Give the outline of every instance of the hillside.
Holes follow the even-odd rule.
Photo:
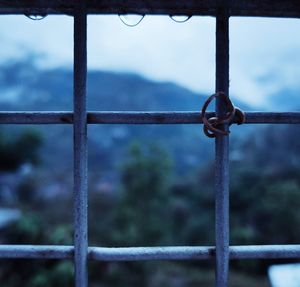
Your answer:
[[[142,144],[157,144],[168,150],[174,160],[174,164],[178,172],[184,172],[192,168],[198,167],[212,157],[213,147],[203,135],[201,126],[195,125],[158,126],[152,125],[142,126],[118,125],[89,126],[89,162],[91,170],[95,169],[104,174],[110,173],[118,169],[130,143],[138,141]],[[154,82],[137,75],[132,74],[97,71],[90,71],[88,75],[88,109],[109,111],[116,110],[122,111],[129,110],[133,111],[150,110],[162,111],[175,110],[187,111],[200,109],[205,99],[205,95],[199,95],[172,83],[164,82]],[[72,110],[72,102],[73,76],[72,71],[64,69],[43,70],[39,69],[29,62],[17,62],[4,65],[0,71],[0,109],[21,111],[40,110],[53,111],[64,110]],[[58,168],[65,166],[68,170],[72,164],[72,126],[35,126],[43,135],[45,144],[41,154],[45,166],[57,166],[57,162],[63,161]],[[7,127],[11,131],[19,131],[26,127]]]

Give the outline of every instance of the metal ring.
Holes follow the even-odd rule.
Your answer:
[[[217,92],[209,97],[205,102],[202,108],[201,116],[202,118],[203,123],[207,130],[208,130],[215,134],[224,135],[228,135],[230,131],[226,131],[219,129],[213,126],[217,124],[218,123],[224,123],[219,121],[218,117],[215,117],[216,121],[216,123],[214,123],[214,125],[206,118],[206,110],[211,102],[217,97],[218,97],[222,94],[220,92]],[[228,117],[221,120],[223,121],[228,121],[229,118],[231,118],[231,114],[230,117]],[[224,96],[226,94],[222,93]],[[208,134],[204,131],[206,135]]]
[[[231,125],[236,117],[238,125],[245,123],[245,115],[243,111],[238,108],[234,106],[229,97],[224,94],[226,93],[221,92],[217,92],[210,96],[204,103],[201,112],[201,117],[203,124],[203,130],[206,136],[213,138],[219,135],[229,135],[230,131],[228,130],[223,130],[218,127],[221,125],[226,124]],[[206,116],[206,111],[210,103],[217,98],[218,98],[224,101],[225,107],[227,110],[225,114],[221,116],[215,116],[208,119]]]

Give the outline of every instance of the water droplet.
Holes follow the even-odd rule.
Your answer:
[[[119,14],[119,17],[120,19],[126,26],[133,27],[137,26],[143,19],[145,15],[133,14]]]
[[[29,14],[25,14],[25,16],[32,20],[36,21],[43,20],[46,16],[47,18],[47,14],[33,14],[35,15]]]
[[[170,15],[170,18],[174,21],[178,23],[183,23],[188,21],[192,16],[182,15]]]

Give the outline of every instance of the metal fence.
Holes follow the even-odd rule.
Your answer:
[[[228,286],[229,259],[240,259],[300,258],[300,245],[269,245],[229,246],[229,136],[217,136],[215,142],[215,222],[216,236],[214,245],[194,247],[185,246],[175,247],[140,247],[120,248],[88,247],[87,197],[87,124],[202,124],[200,112],[87,112],[86,107],[87,41],[87,14],[124,14],[128,13],[145,14],[179,15],[198,16],[212,16],[216,18],[216,90],[229,94],[229,17],[234,16],[300,17],[300,2],[296,0],[200,0],[196,1],[188,0],[184,1],[176,0],[105,0],[101,1],[91,0],[64,1],[58,0],[49,1],[45,0],[14,0],[8,1],[0,0],[0,14],[68,14],[74,16],[74,112],[0,112],[0,124],[72,124],[74,133],[74,246],[14,245],[0,245],[0,258],[12,258],[61,259],[74,258],[75,272],[75,286],[88,287],[87,276],[87,260],[112,261],[171,260],[199,260],[216,259],[216,275],[215,286]],[[271,112],[246,112],[246,124],[300,124],[300,112],[275,113]],[[224,113],[225,105],[221,100],[217,100],[216,109],[217,116]],[[209,113],[208,116],[212,116],[216,113]]]

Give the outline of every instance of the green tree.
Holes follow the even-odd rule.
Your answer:
[[[121,198],[119,211],[117,215],[117,223],[118,227],[114,238],[123,245],[135,245],[139,246],[164,244],[168,240],[168,236],[170,232],[169,199],[169,180],[171,163],[168,155],[160,148],[156,146],[151,146],[143,150],[137,143],[131,146],[128,159],[123,166],[121,175],[123,187]]]
[[[0,278],[1,286],[12,287],[17,287],[21,286],[28,287],[50,287],[54,286],[63,287],[73,286],[74,271],[72,262],[68,260],[61,261],[55,260],[29,260],[15,259],[2,262],[1,267]],[[34,244],[39,245],[42,243],[68,245],[72,244],[72,227],[65,225],[61,225],[54,227],[46,224],[47,220],[43,220],[40,214],[33,212],[28,212],[23,214],[22,218],[11,226],[11,227],[3,232],[1,240],[10,244]]]

